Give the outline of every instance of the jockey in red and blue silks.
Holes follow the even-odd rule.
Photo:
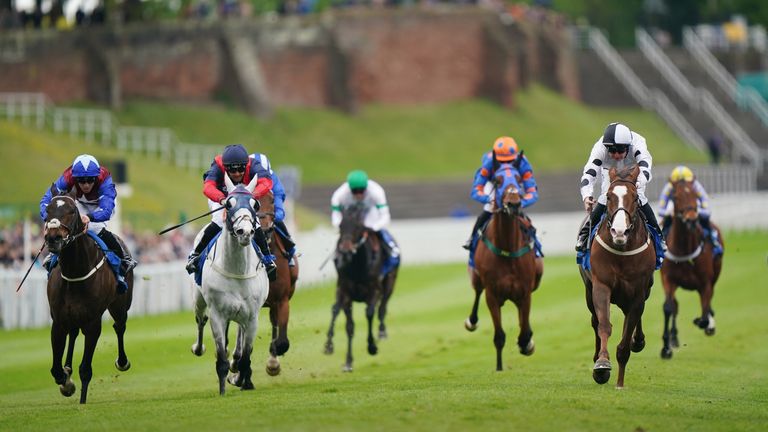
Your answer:
[[[287,195],[283,186],[277,174],[272,170],[270,161],[265,154],[254,153],[249,156],[269,172],[272,178],[272,191],[274,199],[274,224],[277,228],[277,232],[287,243],[287,247],[288,259],[291,266],[296,265],[292,259],[295,252],[295,244],[284,222],[285,216],[285,212],[284,203]]]
[[[476,240],[478,231],[483,228],[490,218],[494,194],[493,180],[494,174],[500,163],[512,163],[519,171],[524,189],[522,198],[521,207],[525,208],[535,203],[538,199],[537,187],[532,168],[527,158],[519,153],[517,144],[512,137],[503,136],[495,139],[492,151],[483,155],[480,168],[476,172],[471,193],[473,199],[483,204],[483,211],[478,217],[473,227],[471,235],[463,247],[468,250],[472,249],[472,245]]]
[[[225,204],[228,192],[225,183],[225,171],[235,185],[242,183],[247,185],[255,175],[258,179],[252,196],[257,200],[267,194],[274,187],[270,172],[261,165],[256,159],[249,157],[248,153],[242,145],[228,145],[222,154],[215,157],[210,168],[204,175],[204,182],[203,193],[208,199],[209,210],[214,210]],[[210,242],[223,228],[225,221],[223,212],[214,212],[212,216],[212,221],[202,229],[202,237],[198,234],[199,239],[189,257],[186,269],[190,274],[196,271],[200,255]],[[254,239],[260,250],[262,257],[262,262],[266,267],[270,280],[274,280],[276,267],[275,258],[270,252],[263,232],[258,226],[254,235]]]
[[[71,166],[67,168],[45,193],[41,199],[39,205],[41,218],[44,222],[47,216],[46,208],[54,196],[75,190],[76,197],[75,201],[82,218],[88,229],[94,233],[113,251],[122,259],[121,270],[123,275],[138,264],[130,254],[106,227],[107,223],[112,217],[115,205],[116,191],[110,172],[98,162],[94,156],[87,154],[83,154],[76,157]],[[49,254],[42,264],[47,268],[51,255]]]

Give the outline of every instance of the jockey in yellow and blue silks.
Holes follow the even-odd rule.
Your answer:
[[[521,207],[525,208],[535,203],[538,199],[537,187],[532,168],[528,160],[518,149],[518,145],[513,138],[506,136],[501,136],[494,141],[492,151],[483,155],[480,168],[476,172],[471,192],[471,198],[483,204],[483,211],[478,217],[472,229],[471,235],[463,247],[469,251],[477,238],[478,231],[482,229],[491,217],[492,201],[494,196],[493,189],[493,182],[494,174],[501,163],[510,163],[520,172],[523,189],[523,193]]]
[[[666,237],[672,224],[672,218],[674,210],[674,206],[672,198],[673,187],[673,183],[680,181],[691,182],[697,197],[698,217],[700,224],[711,241],[716,255],[722,253],[722,247],[719,241],[717,230],[712,229],[710,223],[711,211],[709,205],[709,200],[708,195],[702,184],[696,179],[691,169],[685,166],[681,165],[674,168],[671,173],[668,181],[663,188],[660,194],[658,212],[663,221],[662,226],[662,231]]]
[[[121,271],[123,275],[136,266],[137,262],[132,258],[130,254],[106,227],[114,212],[116,195],[116,190],[110,173],[105,167],[101,166],[94,156],[87,154],[83,154],[76,157],[71,166],[67,168],[45,193],[41,199],[39,204],[41,220],[45,221],[47,214],[46,208],[55,195],[69,192],[74,188],[76,195],[76,204],[83,220],[89,230],[96,234],[107,246],[121,258]],[[51,258],[50,253],[43,262],[43,266],[47,268]]]

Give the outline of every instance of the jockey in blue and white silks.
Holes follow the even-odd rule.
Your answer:
[[[257,200],[267,194],[273,187],[272,177],[269,171],[262,166],[259,160],[250,157],[248,153],[241,144],[227,145],[222,154],[215,157],[210,168],[204,175],[203,193],[208,199],[209,210],[214,210],[225,204],[228,192],[224,179],[226,173],[235,186],[239,184],[249,184],[252,178],[257,177],[256,186],[252,193],[253,197]],[[196,272],[200,255],[210,242],[222,229],[225,222],[223,211],[212,213],[211,222],[198,235],[194,250],[190,253],[186,267],[187,271],[191,274]],[[259,228],[255,233],[253,238],[259,248],[263,263],[267,270],[270,280],[274,280],[276,267],[275,258],[270,252],[263,231]]]
[[[41,218],[44,222],[47,216],[46,211],[47,206],[55,195],[68,193],[74,189],[76,197],[75,201],[82,218],[88,229],[94,233],[114,252],[121,258],[121,271],[123,275],[138,264],[130,254],[106,227],[114,212],[116,195],[116,190],[110,173],[105,167],[101,166],[94,156],[87,154],[83,154],[76,157],[71,166],[66,169],[45,193],[41,199],[39,205]],[[51,257],[50,253],[43,262],[46,269]]]
[[[666,250],[664,238],[655,215],[645,195],[646,184],[651,181],[652,157],[649,151],[644,137],[620,123],[611,123],[606,128],[603,134],[593,146],[588,159],[584,167],[580,183],[580,191],[585,210],[590,213],[589,222],[582,225],[577,241],[576,248],[577,252],[585,252],[590,227],[594,227],[598,224],[606,209],[607,198],[606,193],[610,185],[608,171],[612,168],[620,168],[638,165],[640,169],[636,184],[640,208],[647,222],[659,235],[661,242],[661,247]],[[601,172],[602,181],[601,192],[596,205],[593,195],[598,172]]]
[[[284,203],[287,196],[284,188],[276,172],[272,170],[270,161],[265,154],[254,153],[249,156],[270,173],[272,180],[272,191],[274,199],[274,225],[276,226],[278,234],[282,236],[290,245],[286,251],[289,255],[288,259],[291,265],[295,265],[292,259],[295,253],[295,244],[284,221],[286,215]]]
[[[670,174],[669,179],[663,188],[660,194],[658,209],[658,213],[662,220],[662,230],[665,236],[667,235],[672,222],[672,218],[674,211],[674,203],[672,199],[673,183],[682,180],[687,182],[691,182],[697,197],[697,209],[699,222],[712,242],[715,254],[722,253],[722,247],[719,241],[717,230],[712,229],[710,223],[711,210],[709,204],[709,197],[703,185],[696,179],[694,174],[690,168],[681,165],[674,168]]]
[[[385,275],[400,264],[400,250],[387,228],[391,220],[389,209],[384,189],[377,182],[370,180],[365,172],[360,170],[355,170],[348,174],[347,181],[337,188],[332,195],[331,202],[331,220],[334,227],[338,228],[341,224],[343,209],[355,205],[362,205],[365,211],[363,225],[377,233],[385,246],[383,249],[388,253],[381,270],[381,276]]]
[[[463,246],[466,250],[471,250],[479,232],[491,217],[493,194],[494,188],[493,183],[494,175],[500,163],[513,163],[521,176],[523,191],[521,207],[525,208],[535,203],[538,199],[538,190],[532,167],[525,155],[520,155],[516,141],[512,137],[502,136],[494,141],[492,151],[483,155],[480,166],[475,174],[471,192],[471,198],[483,204],[483,210],[476,220],[469,239]]]

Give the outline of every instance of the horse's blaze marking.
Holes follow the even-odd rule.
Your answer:
[[[60,207],[66,204],[66,201],[61,199],[57,199],[56,202],[57,207]]]
[[[627,186],[620,185],[613,188],[612,193],[617,197],[618,203],[618,208],[623,210],[624,206],[624,198],[628,192]],[[628,228],[626,221],[626,217],[618,218],[619,211],[617,211],[613,221],[612,222],[612,227],[616,229],[619,232],[625,232]]]

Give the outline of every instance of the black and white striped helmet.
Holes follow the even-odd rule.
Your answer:
[[[607,126],[603,135],[602,142],[605,146],[614,149],[626,151],[631,143],[632,141],[632,133],[628,127],[620,123],[612,123]]]

